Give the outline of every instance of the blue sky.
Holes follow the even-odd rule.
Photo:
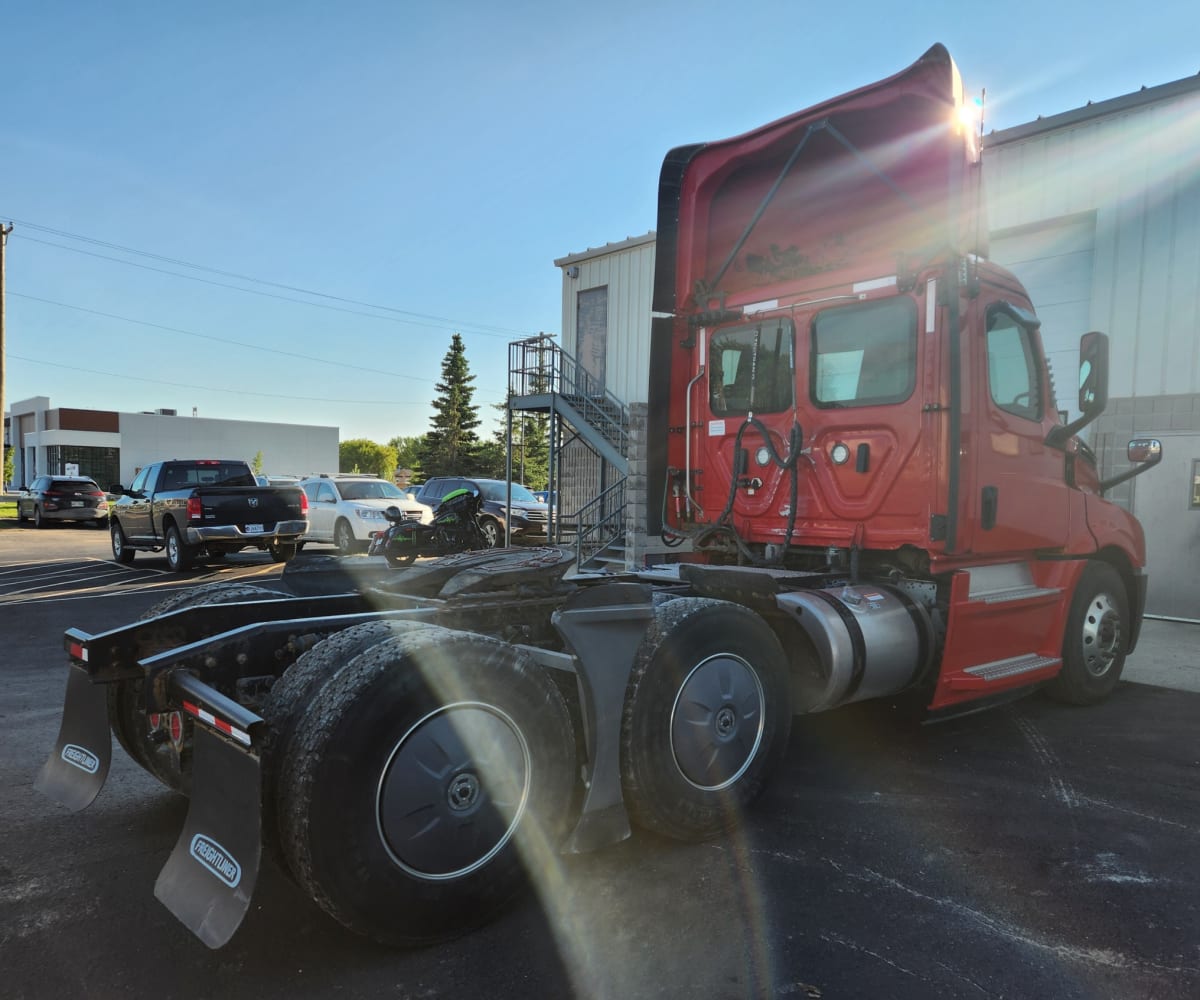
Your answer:
[[[664,153],[681,143],[724,138],[904,68],[937,40],[949,47],[972,94],[987,89],[987,127],[1000,129],[1200,72],[1200,4],[1170,0],[1148,6],[1069,0],[981,5],[661,2],[616,0],[589,5],[510,0],[506,3],[264,2],[168,5],[160,2],[7,4],[0,20],[6,81],[1,94],[0,219],[17,221],[8,245],[6,401],[48,394],[54,405],[139,411],[167,407],[206,417],[337,425],[343,438],[423,434],[451,332],[462,331],[482,405],[503,399],[507,341],[561,326],[561,283],[553,258],[654,229],[657,177]]]

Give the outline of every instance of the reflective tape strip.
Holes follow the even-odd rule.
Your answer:
[[[230,723],[218,718],[206,710],[191,702],[184,701],[181,706],[188,713],[247,746],[251,746],[251,738],[248,733],[234,727]]]

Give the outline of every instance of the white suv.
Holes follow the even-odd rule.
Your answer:
[[[332,542],[343,556],[366,549],[372,536],[388,526],[383,512],[390,506],[397,506],[409,517],[428,523],[433,516],[431,507],[414,501],[392,483],[378,477],[352,474],[310,476],[299,483],[309,501],[309,528],[301,542]]]

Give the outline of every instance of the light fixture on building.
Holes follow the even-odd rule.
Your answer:
[[[580,267],[573,265],[566,268],[566,275],[570,278],[574,279],[579,277],[580,271]]]

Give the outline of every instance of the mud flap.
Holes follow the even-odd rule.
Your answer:
[[[34,788],[72,811],[80,811],[92,803],[104,785],[111,762],[111,736],[108,719],[106,685],[93,683],[83,670],[72,667],[69,671],[62,719],[58,736],[53,752],[43,765],[34,782]]]
[[[247,913],[259,870],[261,849],[261,775],[259,758],[241,750],[201,726],[194,727],[192,791],[186,822],[174,849],[155,883],[155,897],[210,948],[219,948],[229,941]]]

